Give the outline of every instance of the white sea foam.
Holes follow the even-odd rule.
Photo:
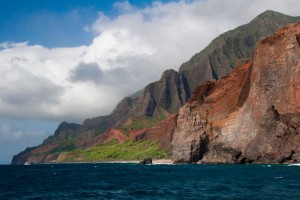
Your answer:
[[[296,163],[294,164],[290,164],[287,166],[300,166],[300,163]]]
[[[164,162],[160,163],[158,162],[156,163],[156,162],[151,164],[156,165],[176,165],[172,163],[162,163]]]

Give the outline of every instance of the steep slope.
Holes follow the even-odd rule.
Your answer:
[[[72,140],[74,137],[76,131],[81,126],[78,124],[72,123],[62,122],[58,127],[54,135],[49,137],[40,145],[36,147],[28,148],[22,152],[12,158],[12,164],[23,164],[28,161],[31,162],[39,162],[39,163],[57,159],[58,155],[59,154],[51,154],[54,152],[70,151],[76,148]]]
[[[194,91],[196,87],[201,81],[206,80],[218,79],[226,75],[231,72],[232,68],[236,66],[237,61],[242,58],[251,58],[256,42],[273,33],[278,29],[291,23],[300,21],[300,17],[292,17],[273,11],[268,10],[258,16],[249,23],[227,32],[214,39],[204,50],[194,56],[187,62],[182,65],[179,70],[179,73],[183,75],[188,81],[190,91]]]
[[[130,135],[135,130],[142,134],[136,138],[141,138],[155,140],[163,140],[165,144],[160,146],[166,150],[171,152],[171,147],[170,140],[161,133],[157,134],[154,132],[157,123],[177,112],[180,107],[190,98],[191,94],[199,83],[214,79],[218,79],[230,72],[239,58],[248,57],[251,55],[257,40],[273,32],[279,27],[281,27],[291,22],[298,21],[300,18],[287,16],[273,11],[266,11],[257,17],[248,24],[223,34],[211,42],[209,46],[181,66],[179,72],[172,70],[168,70],[164,72],[160,80],[149,84],[142,90],[133,96],[124,98],[116,107],[110,115],[97,117],[85,120],[82,126],[75,130],[69,140],[60,139],[56,134],[53,137],[53,141],[31,149],[27,149],[25,155],[23,151],[13,159],[13,163],[22,163],[27,156],[28,160],[33,155],[35,155],[34,161],[42,162],[56,159],[57,155],[64,151],[89,148],[107,141],[106,138],[131,138]],[[172,137],[170,126],[166,134]],[[46,159],[45,155],[39,156],[43,154],[51,155]],[[150,130],[149,128],[155,128]]]
[[[145,88],[142,94],[138,99],[130,114],[130,115],[134,117],[153,116],[157,116],[163,112],[170,113],[176,113],[179,107],[181,107],[184,103],[190,96],[187,80],[181,75],[174,70],[166,70],[163,74],[160,80],[149,84]]]
[[[187,62],[181,65],[179,71],[171,70],[166,70],[163,74],[160,80],[153,82],[148,85],[136,96],[124,98],[110,116],[94,118],[94,124],[105,129],[109,127],[120,127],[127,118],[150,117],[158,117],[162,114],[166,116],[172,113],[176,113],[181,106],[185,103],[198,84],[202,82],[220,78],[228,74],[236,65],[238,60],[244,58],[251,58],[256,42],[273,33],[278,29],[290,23],[300,21],[300,17],[292,17],[273,11],[265,11],[250,22],[231,31],[226,32],[215,39],[203,50],[195,55]],[[120,105],[124,105],[122,107],[125,112],[119,112]],[[129,102],[127,108],[125,101]],[[90,127],[96,127],[94,125]],[[117,114],[118,118],[115,117]]]
[[[205,49],[195,55],[187,62],[180,66],[179,72],[172,70],[168,70],[164,72],[161,79],[146,86],[142,94],[137,101],[137,104],[134,105],[131,114],[135,113],[130,116],[158,116],[163,110],[167,113],[175,113],[184,104],[196,87],[198,85],[202,82],[220,78],[230,73],[237,63],[237,61],[243,58],[251,58],[256,42],[269,35],[274,33],[277,29],[286,26],[287,24],[300,21],[300,17],[292,17],[273,11],[266,11],[258,16],[249,23],[227,32],[214,39]]]
[[[300,156],[300,43],[300,23],[290,25],[277,31],[275,34],[264,39],[257,44],[253,59],[240,65],[228,76],[220,80],[200,85],[196,90],[189,102],[180,109],[177,122],[177,126],[173,135],[173,161],[178,162],[195,162],[199,161],[203,163],[246,163],[250,162],[263,163],[300,162]]]

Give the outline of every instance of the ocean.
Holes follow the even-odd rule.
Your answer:
[[[115,163],[97,163],[93,164],[60,164],[22,165],[0,165],[0,199],[269,199],[300,199],[300,166],[280,165],[203,165],[197,164],[183,165],[150,165]]]

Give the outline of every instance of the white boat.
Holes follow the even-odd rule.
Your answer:
[[[32,165],[28,162],[25,162],[24,165]]]

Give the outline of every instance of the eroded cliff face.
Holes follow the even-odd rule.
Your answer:
[[[173,161],[178,162],[227,163],[244,163],[248,162],[263,163],[275,163],[300,161],[300,69],[300,24],[293,24],[279,30],[273,35],[266,38],[258,43],[252,60],[242,63],[228,76],[218,81],[206,83],[198,87],[189,102],[180,109],[177,122],[177,126],[174,133],[172,142],[173,148]]]
[[[196,162],[204,157],[202,156],[209,151],[211,141],[219,137],[221,129],[229,118],[231,114],[237,112],[243,104],[248,92],[247,93],[250,77],[251,66],[251,61],[243,61],[234,70],[231,75],[224,78],[218,81],[207,82],[197,87],[190,100],[179,110],[177,122],[177,126],[174,133],[172,142],[173,146],[173,160],[176,162]]]
[[[182,75],[178,73],[174,70],[166,70],[163,74],[160,80],[149,84],[145,88],[142,94],[138,99],[137,102],[129,114],[134,117],[153,116],[158,116],[162,114],[167,115],[171,113],[175,113],[179,110],[177,109],[182,106],[190,96],[190,93],[187,81]]]

